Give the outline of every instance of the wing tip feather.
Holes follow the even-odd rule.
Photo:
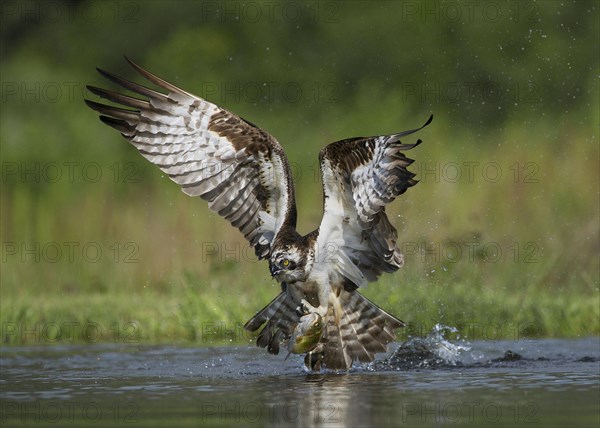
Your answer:
[[[134,131],[134,127],[128,123],[124,120],[111,117],[103,115],[100,115],[99,118],[103,123],[117,130],[123,134],[127,138]]]

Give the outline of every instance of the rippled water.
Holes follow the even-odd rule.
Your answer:
[[[278,426],[283,424],[297,426],[479,426],[486,424],[497,426],[600,427],[600,339],[505,341],[462,343],[451,343],[434,334],[427,338],[409,340],[384,361],[358,367],[347,373],[307,374],[302,367],[302,357],[266,356],[263,350],[250,347],[197,348],[132,346],[98,346],[11,347],[2,349],[1,372],[2,425],[69,426],[91,425],[162,426]]]

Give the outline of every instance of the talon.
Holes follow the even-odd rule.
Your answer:
[[[307,300],[303,299],[302,299],[300,303],[300,307],[301,305],[304,309],[306,314],[313,312],[315,309]]]
[[[304,363],[306,368],[310,371],[315,372],[319,372],[321,368],[322,363],[324,356],[324,352],[310,352],[305,355]]]
[[[295,308],[296,315],[301,318],[303,316],[308,314],[309,313],[304,305],[301,304]]]

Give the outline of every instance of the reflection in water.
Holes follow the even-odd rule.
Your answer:
[[[364,420],[364,413],[359,419],[361,408],[369,408],[368,401],[359,406],[357,404],[361,398],[360,383],[349,374],[309,374],[291,378],[271,377],[240,383],[241,394],[213,395],[211,401],[201,403],[200,418],[206,422],[219,423],[255,424],[259,426],[270,425],[274,426],[289,425],[307,427],[351,426],[353,420]]]
[[[335,425],[344,426],[351,426],[351,421],[356,420],[356,412],[360,406],[351,404],[359,402],[359,396],[358,391],[360,386],[355,384],[354,391],[351,387],[352,377],[345,374],[312,374],[306,376],[306,393],[303,401],[304,407],[311,407],[312,411],[308,413],[302,418],[301,425],[318,427]]]
[[[451,366],[460,364],[461,353],[471,350],[467,345],[453,343],[446,338],[444,334],[457,332],[453,328],[437,324],[425,338],[411,338],[400,346],[389,359],[366,366],[354,373],[322,373],[308,374],[296,383],[293,394],[283,394],[286,403],[282,403],[282,409],[274,423],[297,423],[302,426],[352,426],[352,422],[373,420],[374,416],[369,413],[379,408],[372,400],[383,400],[380,395],[365,394],[361,388],[372,383],[375,377],[369,373],[375,371]]]

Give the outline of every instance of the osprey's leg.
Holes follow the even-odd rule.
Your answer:
[[[323,319],[326,319],[326,317],[328,310],[328,304],[322,304],[317,307],[314,306],[309,303],[306,299],[302,299],[301,301],[301,305],[307,313],[316,313],[320,315]]]
[[[288,288],[288,292],[290,292],[295,301],[299,302],[299,305],[296,309],[296,314],[301,317],[302,316],[311,313],[316,313],[320,315],[322,319],[326,320],[330,301],[330,295],[331,289],[328,284],[324,287],[319,286],[318,288],[307,288],[302,285]]]
[[[322,287],[319,291],[319,307],[314,307],[304,299],[301,300],[301,305],[306,308],[308,312],[317,313],[325,320],[330,307],[333,309],[333,313],[336,325],[339,325],[343,311],[339,297],[342,288],[333,289],[329,287]]]

